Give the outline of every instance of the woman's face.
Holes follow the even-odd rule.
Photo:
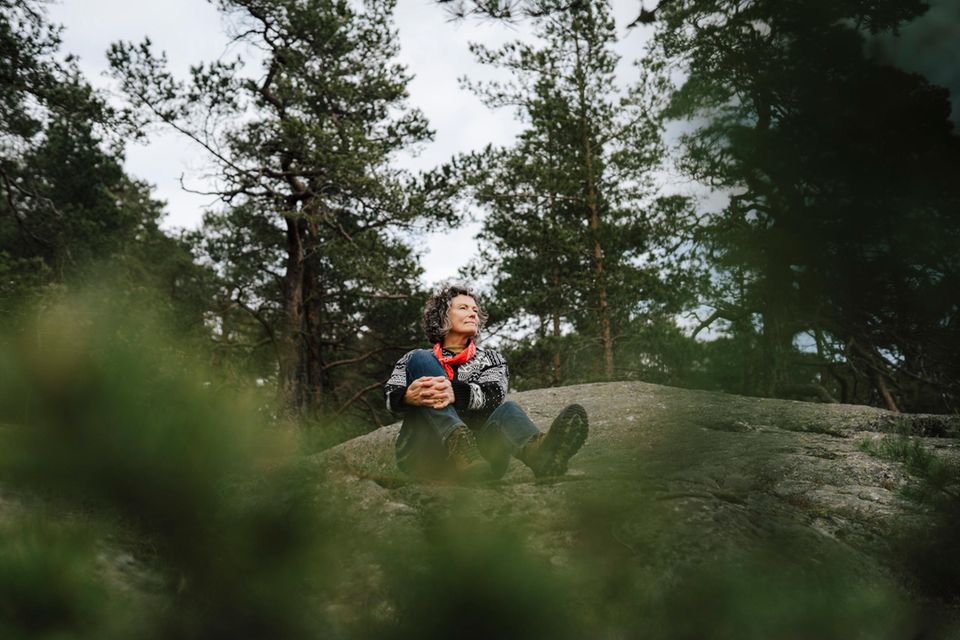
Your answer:
[[[463,295],[458,295],[451,300],[448,315],[451,327],[447,335],[448,337],[455,336],[460,336],[473,337],[477,335],[479,328],[479,309],[477,303],[471,296]]]

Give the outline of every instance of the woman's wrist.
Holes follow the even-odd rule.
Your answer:
[[[415,399],[410,386],[408,386],[404,391],[402,398],[404,403],[409,406],[417,406],[418,404]]]

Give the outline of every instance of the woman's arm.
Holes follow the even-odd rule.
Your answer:
[[[459,410],[479,411],[484,412],[491,411],[503,403],[507,393],[508,383],[508,367],[506,362],[499,353],[492,351],[487,351],[482,355],[485,361],[482,370],[478,373],[472,373],[467,382],[456,379],[452,381],[455,398],[455,407]]]
[[[406,373],[406,366],[413,352],[411,351],[404,355],[396,364],[390,376],[384,386],[384,393],[387,409],[394,413],[402,413],[407,407],[404,402],[404,396],[407,390]]]

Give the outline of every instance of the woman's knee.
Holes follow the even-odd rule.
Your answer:
[[[436,358],[432,351],[424,349],[418,349],[413,352],[410,357],[409,362],[414,363],[423,364],[431,361],[437,362]]]
[[[412,353],[406,365],[406,369],[408,374],[408,383],[417,378],[428,375],[443,375],[443,370],[439,362],[432,351],[420,349]]]

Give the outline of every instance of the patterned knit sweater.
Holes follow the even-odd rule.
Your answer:
[[[503,402],[507,392],[508,378],[508,364],[498,352],[477,347],[475,356],[469,361],[461,365],[452,365],[454,376],[452,382],[455,398],[454,407],[465,421],[472,426],[477,418],[484,418]],[[392,412],[402,414],[407,408],[403,400],[407,388],[406,375],[406,365],[414,351],[410,351],[397,362],[384,388],[387,408]],[[452,358],[455,353],[444,349],[443,354]]]

